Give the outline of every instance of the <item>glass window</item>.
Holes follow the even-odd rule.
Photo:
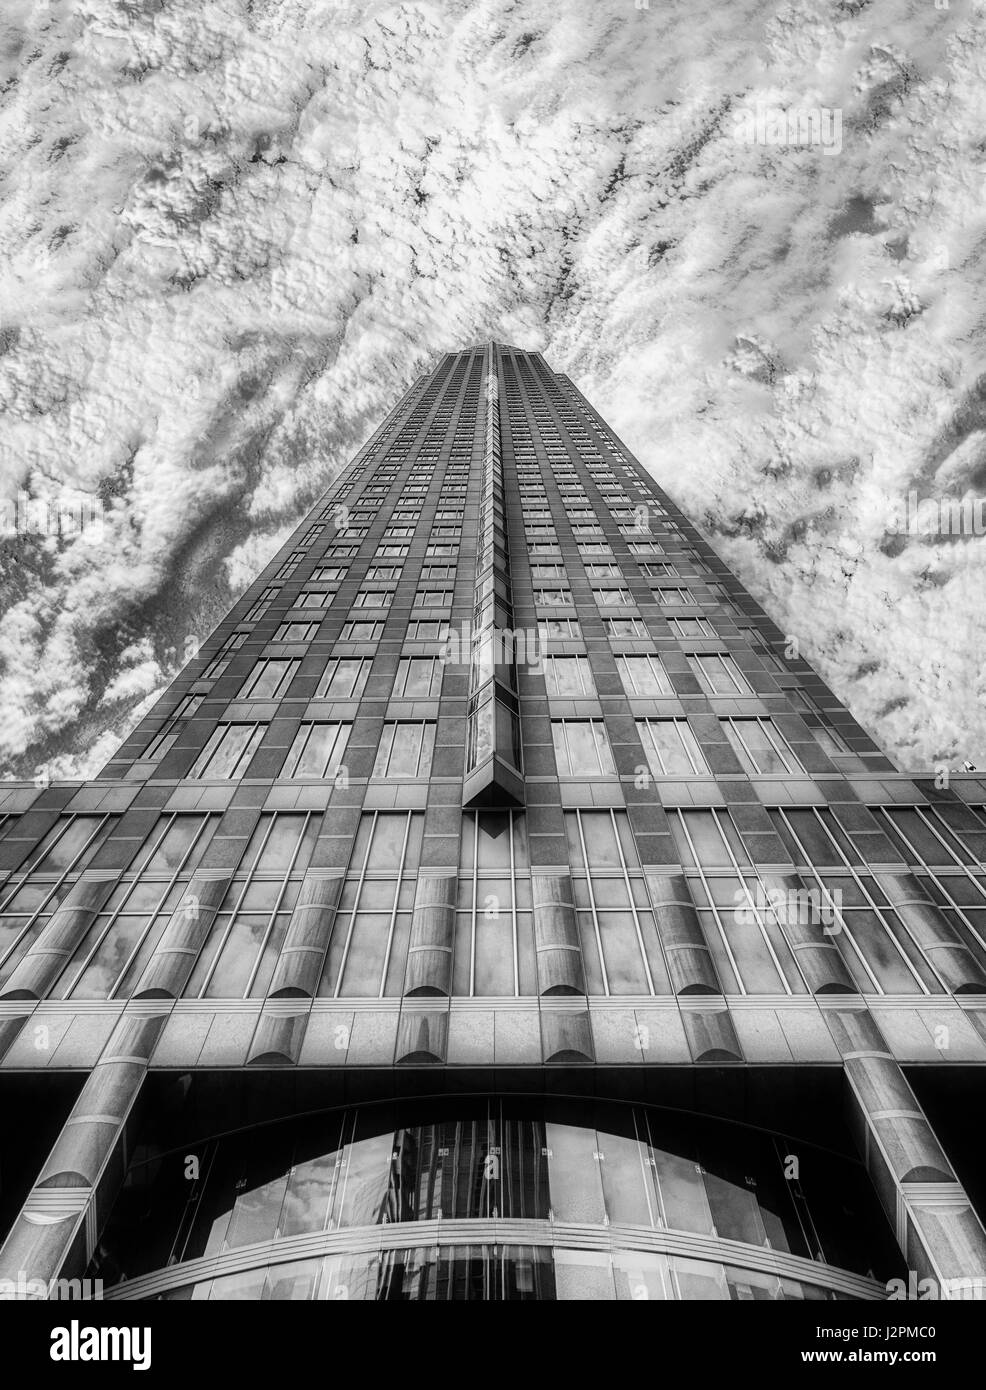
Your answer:
[[[320,996],[375,997],[402,993],[406,954],[415,886],[413,877],[420,862],[423,813],[366,812],[361,816],[319,989]]]
[[[321,699],[356,699],[363,693],[370,671],[371,661],[366,658],[341,658],[329,662],[319,681],[314,698]]]
[[[309,641],[313,639],[318,629],[318,623],[290,622],[279,625],[272,640],[279,641],[300,642]]]
[[[705,692],[712,695],[722,695],[753,694],[752,689],[733,659],[728,653],[718,653],[705,655],[692,655],[687,658],[690,667]]]
[[[260,659],[243,684],[237,698],[244,699],[278,699],[285,693],[300,665],[300,659]]]
[[[822,707],[813,697],[803,690],[797,687],[791,687],[786,690],[787,697],[795,707],[804,712],[818,716],[822,715]]]
[[[896,808],[879,808],[876,813],[889,831],[893,842],[901,846],[906,863],[917,865],[934,865],[977,864],[977,857],[957,834],[979,833],[979,828],[974,821],[953,831],[933,810],[922,808]],[[968,815],[964,808],[959,808],[957,812],[960,816]]]
[[[785,809],[769,811],[770,816],[794,863],[828,867],[844,867],[847,863],[860,863],[858,853],[850,847],[850,859],[841,853],[837,839],[841,840],[830,812],[826,811]]]
[[[467,723],[467,768],[470,772],[493,755],[496,744],[496,723],[495,706],[492,688],[478,698],[469,713]]]
[[[716,633],[712,624],[707,618],[687,618],[671,617],[669,621],[673,634],[680,639],[684,639],[704,637],[715,637]]]
[[[581,637],[581,630],[577,620],[573,619],[539,619],[538,624],[539,640],[558,640],[577,639]]]
[[[130,867],[131,872],[137,871],[145,875],[169,874],[180,869],[190,870],[196,867],[220,817],[178,813],[163,817],[155,828],[154,835],[148,838],[140,853]]]
[[[537,993],[524,813],[483,811],[464,814],[460,858],[460,882],[453,965],[453,993],[465,995],[512,996]]]
[[[597,775],[616,775],[616,769],[609,743],[604,722],[600,720],[552,720],[552,732],[559,775],[564,776]]]
[[[708,810],[680,811],[669,812],[669,822],[678,850],[680,862],[687,867],[700,864],[705,868],[734,868],[736,862],[744,866],[748,861],[745,851],[728,814]]]
[[[373,773],[374,777],[427,777],[430,772],[436,727],[433,722],[390,722],[384,725]]]
[[[621,655],[616,658],[617,667],[625,690],[628,694],[645,696],[654,695],[670,695],[674,693],[672,685],[659,656],[649,655]]]
[[[637,617],[623,617],[621,618],[609,618],[605,620],[607,635],[611,638],[646,638],[648,634],[643,620]]]
[[[657,776],[688,775],[707,775],[710,771],[700,747],[686,719],[640,719],[636,721],[639,735],[652,772]]]
[[[363,641],[376,641],[381,637],[384,625],[382,622],[366,622],[350,621],[343,625],[340,635],[340,640]]]
[[[188,775],[193,778],[204,778],[228,780],[237,780],[243,776],[268,727],[266,722],[251,723],[226,723],[218,725],[195,761]]]
[[[173,747],[179,734],[185,728],[185,720],[189,717],[202,705],[203,696],[184,696],[157,733],[153,736],[140,757],[148,760],[160,758]]]
[[[693,593],[687,588],[673,587],[659,587],[653,591],[659,603],[664,606],[685,605],[696,605],[697,601]]]
[[[284,579],[291,576],[306,557],[304,551],[297,551],[290,554],[280,570],[277,573],[276,578],[280,579]]]
[[[742,765],[750,772],[757,774],[787,773],[804,770],[784,739],[769,718],[747,719],[727,719],[721,721],[728,738]]]
[[[671,987],[660,939],[654,922],[627,813],[606,810],[565,812],[580,939],[589,993],[609,994],[670,994]]]
[[[302,723],[288,752],[281,775],[287,777],[309,777],[320,778],[335,777],[341,766],[351,727],[348,723],[306,721]]]
[[[590,664],[586,656],[548,656],[543,659],[548,694],[559,696],[578,696],[595,694],[595,689]]]
[[[633,598],[629,589],[622,587],[614,587],[610,588],[593,588],[592,592],[597,604],[601,606],[621,606],[633,604]]]
[[[118,817],[91,815],[72,815],[61,818],[34,848],[20,867],[19,872],[46,873],[62,873],[70,869],[77,871],[87,864],[117,821]]]
[[[162,817],[130,872],[140,871],[140,880],[120,883],[110,898],[105,911],[100,912],[72,956],[52,992],[53,997],[99,999],[127,997],[157,943],[184,889],[174,882],[179,871],[189,873],[198,864],[221,817],[179,814]]]
[[[399,662],[393,692],[394,698],[428,698],[437,694],[441,688],[442,670],[437,658],[432,656],[422,657],[402,657]]]
[[[279,592],[279,587],[273,586],[265,589],[253,605],[245,615],[246,621],[255,621],[264,615],[270,607],[273,600]]]

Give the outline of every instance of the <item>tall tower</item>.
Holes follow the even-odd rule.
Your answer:
[[[0,789],[0,1192],[0,1279],[102,1278],[108,1299],[879,1299],[917,1279],[952,1297],[986,1288],[982,1195],[964,1124],[986,1064],[986,783],[968,774],[938,786],[897,772],[573,385],[535,354],[494,343],[449,355],[402,400],[94,781]]]

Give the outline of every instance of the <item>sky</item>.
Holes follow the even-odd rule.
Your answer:
[[[412,381],[446,352],[492,338],[536,350],[569,375],[871,734],[907,771],[986,762],[986,535],[909,533],[900,517],[909,497],[936,510],[986,494],[986,10],[970,0],[812,0],[791,4],[687,0],[490,0],[405,4],[316,0],[3,0],[0,44],[0,777],[92,777]],[[95,501],[99,513],[80,529],[70,518]]]

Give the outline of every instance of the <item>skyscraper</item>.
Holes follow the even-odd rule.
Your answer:
[[[536,354],[491,344],[451,355],[413,386],[101,773],[87,784],[10,785],[0,791],[0,1235],[0,1280],[98,1277],[114,1299],[877,1299],[922,1288],[943,1297],[981,1296],[986,1283],[983,1191],[967,1121],[986,1063],[986,782],[972,773],[915,780],[894,767],[778,630],[574,386]]]

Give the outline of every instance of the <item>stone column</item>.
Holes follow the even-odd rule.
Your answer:
[[[168,1014],[158,1005],[153,1011],[136,1009],[120,1018],[96,1067],[92,1071],[0,1252],[0,1279],[36,1281],[46,1286],[63,1272],[66,1260],[75,1246],[75,1261],[80,1267],[66,1272],[73,1277],[81,1277],[92,1255],[98,1237],[100,1217],[110,1210],[122,1172],[111,1176],[108,1164],[144,1082],[147,1066]]]
[[[840,929],[841,925],[837,918],[827,935],[821,920],[821,912],[830,906],[813,898],[818,889],[809,890],[799,875],[761,872],[761,878],[767,890],[770,907],[784,931],[807,983],[814,994],[827,993],[855,994],[857,990],[832,934]]]
[[[180,997],[205,942],[231,879],[228,870],[199,870],[191,879],[181,901],[172,913],[164,932],[142,974],[134,992],[134,999]]]
[[[302,883],[275,969],[270,989],[270,998],[298,997],[310,999],[314,997],[324,962],[344,881],[344,871],[340,869],[324,870],[308,870]]]
[[[896,1233],[909,1270],[920,1280],[933,1280],[938,1298],[986,1298],[986,1234],[905,1077],[868,1009],[825,1009],[823,1013],[842,1057],[850,1093],[850,1120],[877,1194]]]
[[[684,876],[681,872],[665,873],[649,868],[645,873],[648,890],[672,985],[676,995],[689,994],[722,994],[722,987]]]
[[[404,996],[448,996],[451,990],[452,966],[458,876],[456,871],[439,873],[420,870],[417,879],[404,986]]]
[[[256,1028],[247,1059],[251,1066],[290,1065],[298,1062],[303,1044],[311,1003],[317,990],[336,915],[344,881],[344,871],[340,869],[314,869],[305,874],[276,965],[268,996]]]
[[[731,1018],[721,999],[717,1003],[708,996],[723,996],[722,985],[684,874],[679,871],[668,873],[655,868],[645,868],[645,876],[659,936],[663,947],[670,980],[679,1004],[681,1020],[692,1057],[696,1063],[739,1062],[744,1057]]]
[[[574,893],[571,877],[567,870],[533,870],[531,876],[533,912],[539,995],[586,994],[585,976],[574,905]]]

